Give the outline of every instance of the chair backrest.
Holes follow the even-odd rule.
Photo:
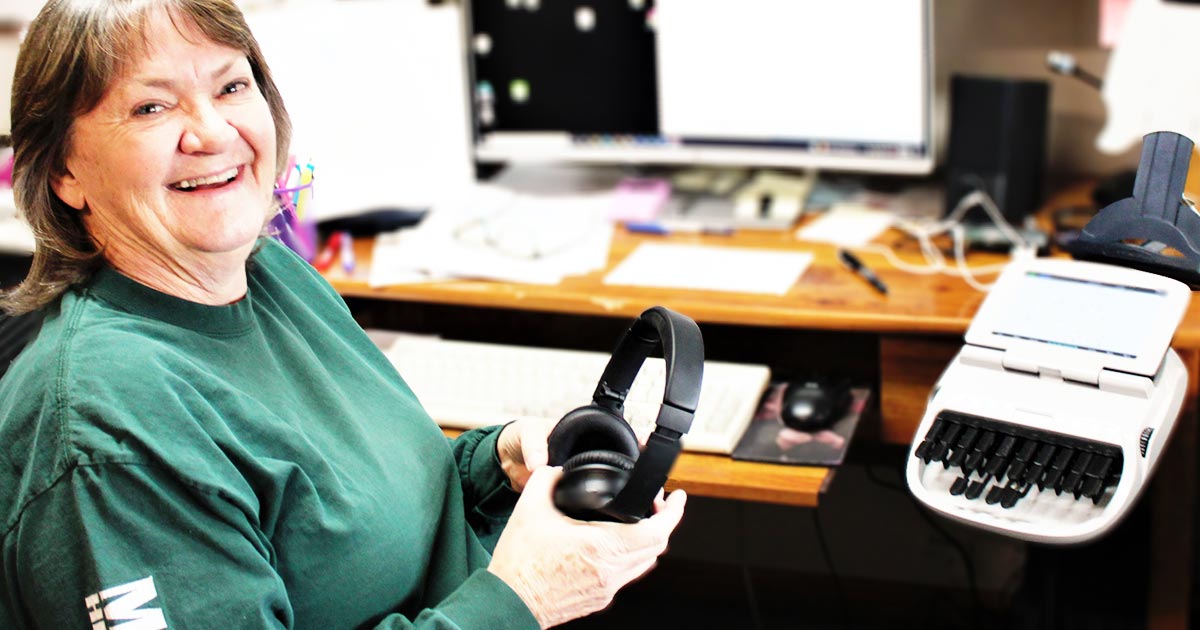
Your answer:
[[[43,319],[43,313],[38,311],[17,316],[6,316],[0,312],[0,377],[4,374],[13,360],[36,335]],[[28,272],[31,260],[28,256],[5,255],[0,255],[0,288],[7,288],[13,286],[22,280]]]
[[[4,375],[11,363],[38,332],[43,318],[43,312],[39,310],[17,316],[7,316],[0,314],[0,378]]]

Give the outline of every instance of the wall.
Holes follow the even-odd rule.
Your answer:
[[[1051,173],[1068,177],[1083,174],[1106,173],[1122,168],[1136,166],[1136,148],[1114,157],[1102,154],[1093,147],[1104,118],[1105,109],[1096,91],[1078,80],[1052,75],[1045,68],[1045,55],[1049,49],[1060,49],[1076,54],[1082,66],[1102,75],[1109,54],[1097,46],[1099,12],[1097,0],[1008,0],[1002,3],[983,0],[934,0],[936,44],[936,73],[942,95],[951,72],[1046,79],[1052,87],[1048,156],[1047,162]],[[16,38],[10,35],[0,37],[0,133],[8,133],[11,77],[16,55]],[[0,19],[11,12],[17,15],[33,16],[40,4],[39,0],[5,0],[8,7],[0,11]]]
[[[1047,80],[1051,86],[1047,165],[1052,174],[1065,178],[1081,175],[1110,173],[1116,170],[1137,167],[1138,146],[1115,156],[1101,153],[1095,147],[1095,140],[1104,122],[1105,108],[1098,91],[1074,78],[1051,74],[1045,67],[1046,52],[1055,49],[1074,54],[1081,67],[1102,76],[1110,53],[1098,46],[1099,4],[1098,0],[1007,0],[1003,3],[980,0],[934,0],[935,35],[936,41],[935,71],[943,97],[950,74],[957,73]]]

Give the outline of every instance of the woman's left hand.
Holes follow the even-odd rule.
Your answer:
[[[529,418],[523,418],[506,425],[498,437],[497,449],[502,469],[507,476],[513,489],[521,492],[534,470],[548,463],[547,440],[556,423],[554,420]]]

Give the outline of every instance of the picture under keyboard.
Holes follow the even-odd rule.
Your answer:
[[[444,340],[431,337],[369,331],[432,417],[443,427],[467,429],[503,423],[519,417],[558,419],[571,410],[589,402],[610,355],[606,353]],[[769,381],[770,371],[766,366],[706,361],[700,399],[691,430],[682,438],[685,450],[729,454],[739,441],[757,409],[758,402]],[[636,428],[652,428],[663,397],[665,364],[662,359],[650,358],[643,365],[626,399],[625,418]]]

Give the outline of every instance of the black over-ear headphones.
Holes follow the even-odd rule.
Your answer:
[[[554,504],[567,515],[577,519],[635,522],[649,515],[658,492],[664,485],[681,448],[681,438],[690,428],[700,394],[703,372],[703,339],[695,322],[687,317],[660,306],[651,308],[642,313],[620,340],[601,377],[590,404],[568,412],[550,433],[548,444],[549,464],[563,467],[563,475],[555,490]],[[635,434],[623,415],[624,400],[642,364],[652,350],[661,346],[665,361],[664,399],[656,419],[656,426],[644,450],[640,450]]]

